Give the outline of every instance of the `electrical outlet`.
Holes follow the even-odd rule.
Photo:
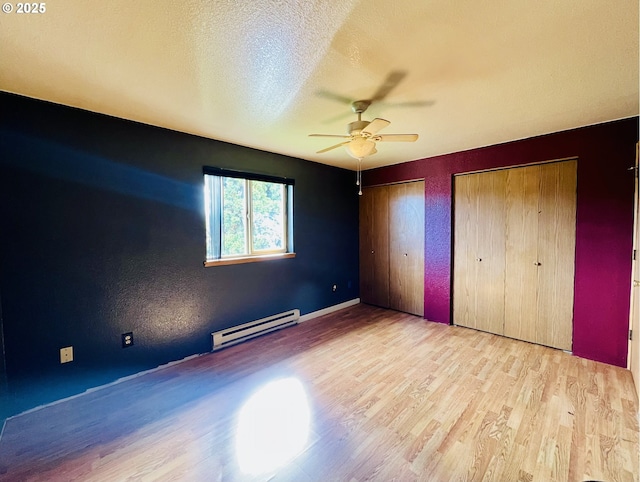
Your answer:
[[[337,291],[337,286],[335,283],[332,287],[332,291],[335,292]]]
[[[133,332],[129,332],[121,335],[122,347],[125,348],[129,347],[134,345]]]
[[[72,362],[73,360],[73,347],[71,346],[69,347],[61,348],[60,351],[60,364],[65,363]]]

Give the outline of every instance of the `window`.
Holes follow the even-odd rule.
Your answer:
[[[247,262],[294,256],[293,249],[293,180],[268,176],[214,168],[204,168],[206,232],[206,266]]]

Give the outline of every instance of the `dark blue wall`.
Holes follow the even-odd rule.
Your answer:
[[[174,360],[211,350],[210,332],[297,307],[305,314],[358,297],[358,197],[352,172],[3,93],[0,97],[0,288],[9,397],[4,397],[5,415]],[[205,244],[202,167],[206,165],[239,169],[295,179],[294,208],[295,259],[204,268]],[[59,348],[73,345],[75,362],[59,364]],[[134,331],[135,347],[121,348],[121,333]],[[334,293],[330,288],[335,282],[340,288]]]

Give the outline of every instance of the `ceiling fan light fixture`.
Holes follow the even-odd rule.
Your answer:
[[[375,152],[376,143],[373,141],[363,137],[357,137],[352,140],[345,146],[349,155],[357,159],[361,159],[370,155]]]

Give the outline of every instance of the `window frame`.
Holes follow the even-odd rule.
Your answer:
[[[203,167],[204,186],[206,246],[204,267],[255,262],[295,257],[295,252],[293,248],[293,189],[295,181],[291,179],[256,173],[209,167]],[[251,181],[258,181],[282,184],[285,210],[284,215],[284,236],[285,248],[276,250],[254,250],[252,237],[253,213],[251,202]],[[221,252],[222,248],[222,197],[223,193],[222,182],[222,177],[241,179],[245,181],[245,213],[247,217],[247,228],[245,232],[248,254],[223,256]]]

